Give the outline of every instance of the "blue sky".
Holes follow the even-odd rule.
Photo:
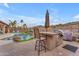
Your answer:
[[[13,20],[11,21],[16,20],[19,25],[21,19],[25,20],[24,21],[24,23],[26,23],[28,27],[31,27],[35,25],[44,25],[45,17],[46,10],[48,9],[50,18],[50,22],[51,26],[53,24],[58,24],[70,22],[77,21],[79,21],[79,4],[75,3],[68,3],[70,4],[66,3],[1,3],[0,6],[0,20],[5,21],[3,22],[9,23],[8,19],[9,20]]]

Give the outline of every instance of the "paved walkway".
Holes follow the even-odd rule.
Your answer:
[[[4,39],[6,40],[0,40],[0,47],[2,45],[6,45],[14,42],[12,41],[14,40],[10,40]]]
[[[5,34],[1,34],[0,36],[0,40],[3,39],[14,36],[14,34],[12,33],[9,33]]]
[[[20,43],[14,42],[3,45],[0,45],[0,55],[5,56],[37,56],[37,51],[34,50],[34,48],[35,40],[29,40],[31,41],[21,42]],[[77,46],[79,48],[79,44],[79,43],[74,42],[70,42],[64,41],[62,45],[56,48],[51,51],[47,51],[46,53],[44,52],[41,53],[42,56],[72,56],[79,55],[79,49],[77,50],[76,53],[74,53],[70,51],[63,48],[61,47],[65,45],[65,44],[69,44]]]
[[[35,41],[34,40],[30,40],[30,41],[18,43],[16,42],[10,43],[5,45],[1,45],[0,48],[0,55],[2,55],[5,56],[3,55],[8,56],[28,56],[37,55],[37,52],[35,52],[34,47],[34,43]]]

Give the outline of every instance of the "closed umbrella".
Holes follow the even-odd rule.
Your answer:
[[[47,32],[47,28],[48,29],[50,25],[49,20],[49,13],[47,9],[45,17],[45,27]]]

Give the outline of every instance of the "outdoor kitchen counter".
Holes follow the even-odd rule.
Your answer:
[[[46,36],[46,41],[47,39],[46,45],[48,50],[52,50],[52,49],[56,48],[57,44],[56,46],[57,41],[58,37],[57,39],[58,35],[57,33],[49,32],[41,32],[39,33]]]

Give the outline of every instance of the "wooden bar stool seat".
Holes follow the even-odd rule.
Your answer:
[[[35,50],[39,51],[38,52],[38,55],[40,55],[40,52],[44,50],[45,50],[46,53],[46,38],[42,37],[41,36],[39,32],[39,28],[35,27],[34,30],[34,35],[36,36],[34,36],[36,40],[35,46]]]

